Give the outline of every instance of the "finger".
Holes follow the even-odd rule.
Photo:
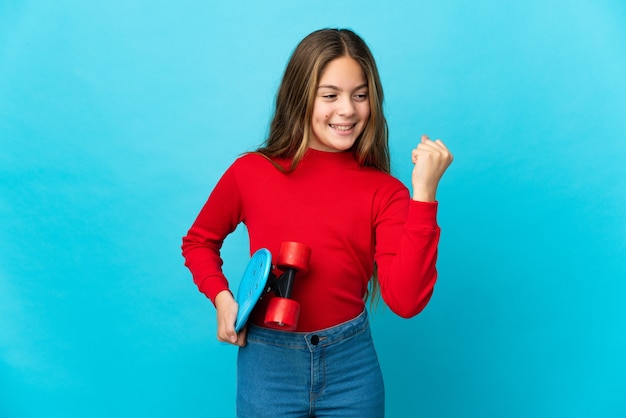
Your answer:
[[[444,158],[452,162],[454,158],[452,154],[444,143],[439,139],[435,140],[435,145],[440,149],[443,154]]]
[[[436,139],[438,140],[434,141],[435,144],[442,149],[446,151],[448,151],[448,149],[444,143],[441,139]]]
[[[237,334],[231,335],[229,333],[229,335],[222,337],[218,337],[218,341],[231,344],[235,344],[235,346],[238,342],[238,338]]]
[[[432,141],[429,140],[431,143],[426,142],[418,144],[412,151],[412,163],[416,163],[420,155],[427,155],[433,152],[433,151],[437,151],[437,148],[432,145]]]
[[[234,324],[231,324],[230,321],[224,321],[220,323],[218,331],[218,340],[222,342],[235,343],[237,342],[237,334],[234,329]]]
[[[236,343],[237,339],[237,335],[235,333],[234,335],[228,332],[219,332],[217,337],[220,342],[230,343],[232,344]]]
[[[443,154],[443,155],[450,154],[450,152],[444,143],[439,139],[438,139],[434,141],[429,141],[418,145],[417,149],[421,149],[425,151],[431,151]]]
[[[417,146],[416,148],[425,147],[432,149],[439,149],[443,143],[440,139],[432,140],[426,135],[422,135],[421,140],[421,141]]]
[[[236,344],[238,339],[238,336],[234,329],[234,327],[228,326],[226,330],[227,337],[229,342]]]
[[[425,134],[421,136],[421,141],[412,151],[412,162],[416,163],[420,153],[438,152],[450,153],[440,139],[432,140]]]
[[[416,148],[411,151],[411,157],[413,164],[417,160],[418,152],[417,148]]]
[[[236,346],[237,345],[243,348],[246,344],[247,336],[247,326],[243,328],[237,336]]]

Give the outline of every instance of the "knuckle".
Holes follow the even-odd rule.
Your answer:
[[[228,339],[228,333],[222,330],[219,330],[217,334],[217,339],[220,341],[227,341]]]

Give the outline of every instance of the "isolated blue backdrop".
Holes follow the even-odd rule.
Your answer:
[[[351,27],[367,39],[378,61],[386,93],[395,174],[408,185],[411,148],[423,132],[444,139],[457,157],[440,187],[440,278],[432,302],[419,317],[403,321],[382,307],[373,314],[374,333],[387,385],[388,417],[626,417],[626,168],[626,2],[618,0],[500,2],[496,1],[274,1],[270,2],[13,0],[0,2],[0,417],[225,417],[234,415],[235,348],[216,342],[214,308],[195,288],[179,252],[180,241],[220,175],[237,155],[258,145],[266,134],[274,94],[289,54],[302,37],[318,27]],[[245,232],[238,229],[225,245],[225,270],[235,284],[248,255]]]

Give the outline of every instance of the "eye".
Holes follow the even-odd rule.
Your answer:
[[[354,99],[357,101],[364,101],[368,99],[368,94],[366,93],[359,93],[354,95]]]
[[[323,94],[321,97],[328,100],[332,100],[336,98],[338,96],[335,94]]]

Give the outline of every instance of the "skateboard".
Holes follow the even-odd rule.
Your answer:
[[[262,248],[256,251],[251,258],[245,270],[237,292],[236,301],[239,306],[235,327],[237,334],[245,326],[250,314],[257,303],[265,294],[273,291],[276,296],[269,301],[264,321],[265,326],[274,329],[292,331],[296,329],[300,310],[300,304],[291,298],[294,281],[297,273],[305,274],[308,270],[311,250],[308,246],[297,242],[282,242],[275,266],[282,274],[277,275],[272,272],[272,256],[269,250]]]

